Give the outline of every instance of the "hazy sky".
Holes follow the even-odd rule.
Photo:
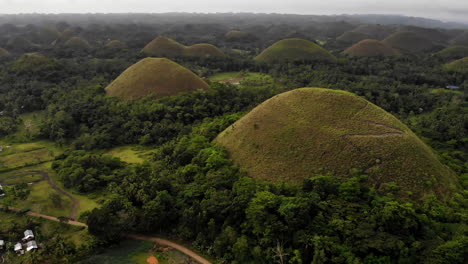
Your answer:
[[[87,0],[0,0],[1,8],[0,13],[78,13],[98,12],[103,13],[139,12],[143,13],[178,12],[247,12],[270,13],[321,14],[363,14],[367,13],[388,14],[397,14],[435,18],[444,20],[468,22],[468,0],[195,0]]]

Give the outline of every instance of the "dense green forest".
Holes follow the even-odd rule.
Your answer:
[[[210,256],[218,263],[448,263],[466,263],[468,257],[468,73],[443,70],[443,65],[452,60],[428,53],[391,57],[351,57],[335,52],[339,45],[332,40],[326,43],[338,60],[329,62],[295,61],[272,63],[257,63],[252,59],[261,49],[273,43],[275,34],[258,29],[256,38],[249,38],[247,42],[231,43],[225,39],[214,42],[225,50],[244,49],[242,55],[226,52],[226,57],[214,58],[178,57],[172,59],[202,77],[226,72],[263,73],[271,78],[255,78],[236,84],[206,80],[210,89],[156,99],[150,95],[139,100],[125,101],[106,95],[105,87],[129,66],[143,58],[140,49],[155,36],[153,26],[124,25],[119,32],[115,26],[111,31],[129,46],[123,49],[107,49],[99,45],[102,27],[92,26],[75,28],[77,34],[90,41],[92,49],[32,47],[13,51],[13,56],[0,62],[0,136],[18,141],[49,140],[65,150],[51,162],[51,168],[65,188],[84,196],[101,198],[101,206],[80,214],[78,220],[88,224],[89,236],[83,245],[76,247],[62,237],[44,233],[45,248],[20,261],[11,253],[5,255],[13,263],[78,263],[87,257],[121,242],[128,233],[161,234],[185,241],[198,251]],[[250,177],[230,159],[227,150],[213,142],[217,135],[264,101],[278,94],[302,87],[321,87],[348,91],[364,98],[396,116],[432,148],[442,162],[456,173],[459,180],[458,190],[445,200],[431,194],[417,201],[398,195],[400,186],[391,183],[383,190],[374,188],[363,171],[351,170],[348,178],[323,175],[309,178],[299,184],[265,182]],[[151,155],[143,164],[132,164],[106,154],[104,150],[124,145],[138,145],[151,149]],[[35,112],[44,114],[36,133],[23,140],[14,137],[21,129],[24,115]],[[205,31],[206,26],[173,26],[172,35],[187,44],[197,43],[203,37],[193,37]],[[1,236],[27,228],[36,228],[41,224],[29,219],[0,229]],[[13,186],[15,197],[24,200],[31,195],[27,184]],[[4,23],[0,31],[21,32],[27,30]],[[140,29],[141,39],[129,34],[135,26]],[[449,85],[458,85],[458,90],[444,89]],[[33,50],[42,54],[22,55]],[[56,24],[66,29],[69,23]],[[57,230],[65,229],[65,225],[58,225]],[[2,35],[0,43],[7,42]]]

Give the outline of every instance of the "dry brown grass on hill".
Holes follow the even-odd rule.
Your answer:
[[[394,182],[401,187],[403,196],[413,191],[415,197],[435,193],[442,196],[451,193],[451,188],[456,188],[457,184],[456,174],[439,162],[435,154],[408,128],[392,115],[362,98],[347,92],[317,88],[303,88],[280,94],[264,102],[220,134],[215,141],[226,147],[232,159],[252,177],[267,181],[299,183],[310,176],[331,174],[337,176],[347,176],[353,168],[368,174],[371,183],[378,189],[388,183]]]
[[[106,88],[106,95],[120,97],[126,100],[135,99],[149,95],[153,95],[158,98],[166,96],[176,95],[182,93],[195,91],[200,89],[205,90],[209,88],[208,84],[195,74],[184,67],[168,59],[162,58],[145,58],[127,69]]]
[[[378,40],[372,40],[366,39],[368,40],[363,40],[359,42],[351,47],[345,50],[343,53],[350,56],[363,57],[381,57],[396,56],[400,54],[397,51]]]

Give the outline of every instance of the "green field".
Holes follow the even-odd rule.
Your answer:
[[[141,146],[120,146],[115,148],[108,150],[105,154],[113,156],[119,158],[123,161],[129,163],[142,163],[149,158],[148,156],[150,155],[151,151]]]
[[[226,72],[213,75],[208,78],[209,81],[228,83],[237,85],[238,84],[244,84],[250,86],[255,86],[267,84],[273,84],[274,81],[272,77],[268,75],[263,73],[241,72]]]
[[[148,257],[153,256],[157,257],[160,264],[187,263],[188,257],[176,250],[163,248],[156,245],[150,242],[138,240],[125,240],[120,244],[108,249],[101,253],[93,256],[81,262],[80,264],[89,264],[93,263],[108,264],[147,264]]]

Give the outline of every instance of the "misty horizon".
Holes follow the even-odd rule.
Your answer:
[[[205,14],[216,13],[241,13],[274,14],[321,15],[383,15],[417,17],[440,20],[446,22],[468,23],[468,2],[462,2],[454,0],[445,1],[437,0],[427,4],[424,0],[409,1],[396,0],[390,3],[383,1],[356,0],[352,1],[332,0],[328,1],[326,5],[322,4],[317,1],[293,0],[286,3],[282,2],[278,3],[264,0],[251,1],[241,0],[234,3],[228,3],[211,0],[202,0],[195,3],[184,1],[176,1],[166,2],[158,0],[149,2],[142,0],[133,1],[127,0],[105,0],[97,2],[86,0],[47,0],[39,2],[24,0],[0,0],[4,4],[0,14],[55,14],[70,13],[83,14],[146,13],[150,14],[173,13],[201,13]]]

